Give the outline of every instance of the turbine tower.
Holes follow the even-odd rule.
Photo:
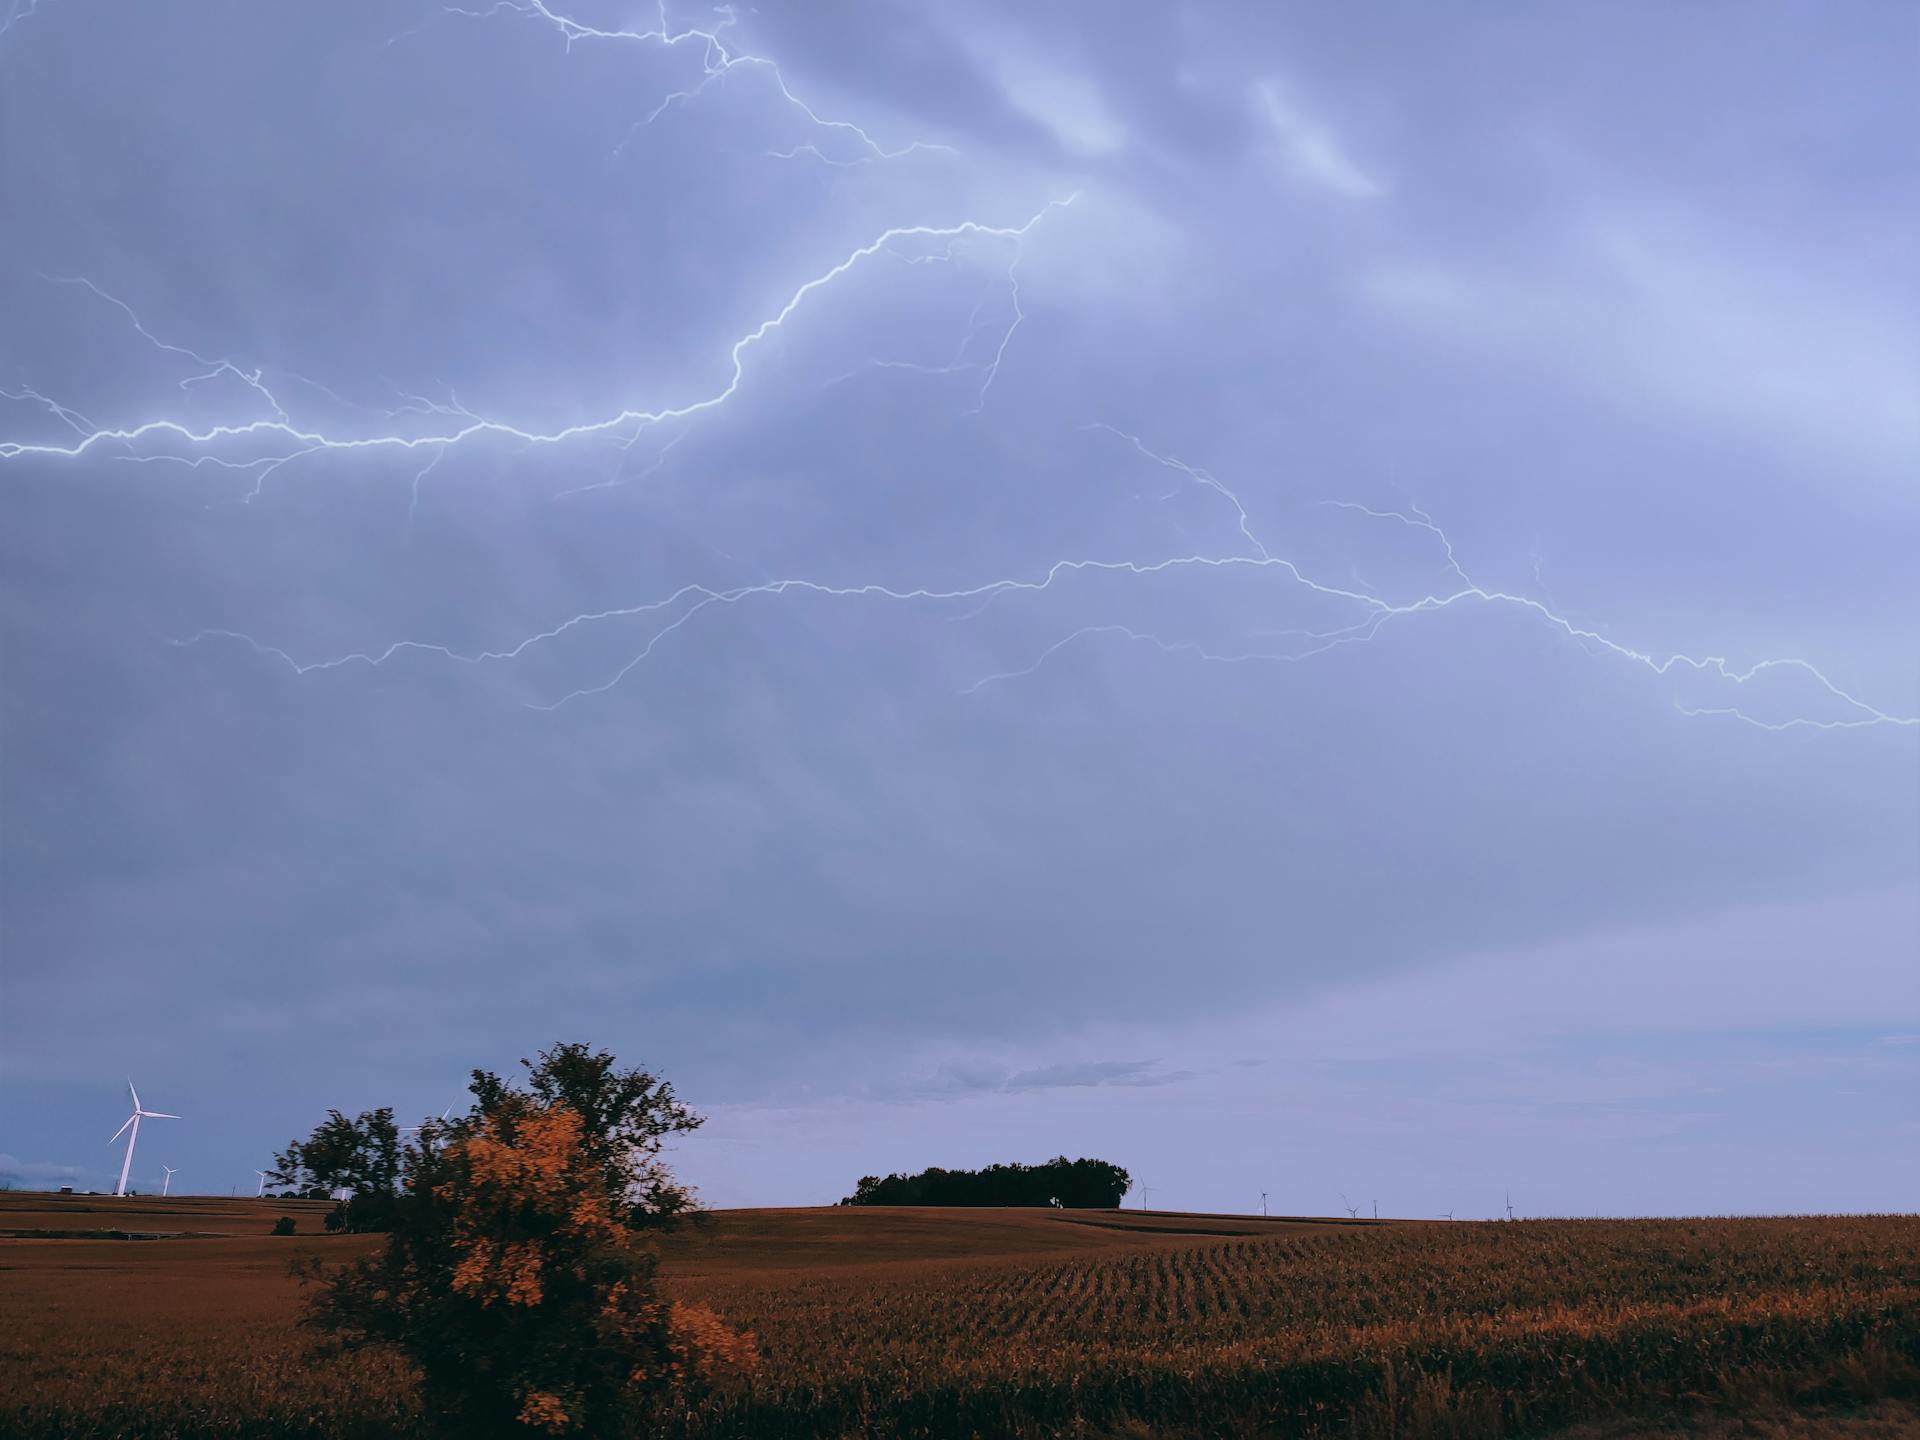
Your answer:
[[[163,1184],[163,1197],[166,1197],[170,1191],[170,1184],[172,1175],[177,1172],[177,1167],[172,1167],[163,1165],[162,1169],[166,1172]]]
[[[126,1151],[115,1195],[124,1198],[141,1118],[182,1118],[165,1112],[150,1112],[143,1109],[136,1091],[129,1077],[128,1086],[134,1112],[110,1139],[109,1144],[115,1143],[122,1133],[128,1133]]]
[[[264,1189],[271,1172],[259,1170],[255,1172],[259,1178],[259,1187],[256,1194],[256,1198],[260,1198],[264,1196]]]

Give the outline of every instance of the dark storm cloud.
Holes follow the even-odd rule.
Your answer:
[[[858,121],[892,160],[796,111],[762,66],[701,88],[701,47],[564,39],[537,13],[203,5],[134,11],[62,0],[0,36],[0,389],[0,440],[71,441],[45,394],[96,426],[291,415],[332,435],[429,434],[482,414],[539,432],[722,394],[733,343],[890,225],[1018,224],[1077,191],[1022,242],[902,243],[805,298],[717,409],[616,443],[481,436],[446,451],[323,452],[249,472],[262,443],[157,447],[201,466],[133,462],[134,446],[4,459],[6,1069],[39,1097],[6,1125],[13,1150],[51,1154],[133,1066],[173,1090],[166,1107],[230,1117],[207,1157],[279,1141],[318,1105],[440,1108],[465,1072],[578,1032],[649,1059],[709,1100],[916,1088],[922,1044],[982,1050],[933,1073],[953,1096],[1176,1087],[1194,1064],[1035,1055],[1089,1023],[1186,1024],[1489,952],[1761,902],[1911,885],[1917,856],[1913,728],[1775,732],[1673,708],[1749,704],[1762,719],[1857,717],[1801,672],[1736,687],[1642,667],[1507,605],[1462,604],[1297,663],[1209,663],[1356,618],[1270,569],[1075,574],[1043,591],[951,602],[793,591],[625,614],[696,584],[716,593],[781,579],[919,592],[1041,579],[1058,560],[1249,555],[1228,498],[1092,422],[1220,478],[1261,540],[1326,582],[1407,603],[1450,582],[1431,534],[1318,504],[1424,505],[1482,585],[1533,595],[1621,645],[1758,659],[1803,654],[1892,717],[1916,714],[1915,282],[1885,223],[1913,211],[1892,17],[1636,13],[1591,20],[1196,6],[1141,27],[1099,8],[853,6],[755,13],[728,34],[824,116]],[[260,381],[149,345],[78,275],[131,304],[150,333]],[[1741,957],[1707,950],[1693,962],[1733,983]]]

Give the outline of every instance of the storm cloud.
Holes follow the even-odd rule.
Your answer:
[[[680,1158],[715,1201],[831,1200],[859,1174],[1109,1148],[1169,1202],[1245,1207],[1244,1148],[1316,1149],[1315,1172],[1373,1174],[1409,1207],[1453,1204],[1462,1156],[1517,1156],[1541,1193],[1576,1208],[1604,1154],[1615,1207],[1667,1207],[1681,1138],[1700,1157],[1685,1202],[1718,1209],[1874,1205],[1911,1183],[1850,1126],[1914,1126],[1920,954],[1920,323],[1909,11],[1630,6],[1591,14],[1196,4],[1124,24],[1111,7],[859,3],[733,12],[498,6],[41,3],[0,29],[0,551],[4,1148],[103,1170],[123,1074],[187,1119],[163,1140],[204,1185],[232,1184],[330,1105],[438,1113],[466,1074],[577,1036],[657,1066],[716,1121]],[[1298,1175],[1282,1209],[1328,1209],[1319,1175]],[[1783,1180],[1761,1154],[1835,1175],[1826,1191]],[[1847,1004],[1807,1013],[1843,952]],[[1577,977],[1617,974],[1605,1016]]]

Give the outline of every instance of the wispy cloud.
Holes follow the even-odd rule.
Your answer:
[[[1351,156],[1325,124],[1309,113],[1274,80],[1258,82],[1253,91],[1256,108],[1280,140],[1288,165],[1296,176],[1351,200],[1372,200],[1387,194],[1386,184],[1362,166]]]
[[[914,1089],[914,1093],[927,1097],[989,1093],[1016,1094],[1055,1090],[1103,1087],[1155,1087],[1175,1084],[1192,1077],[1193,1071],[1163,1069],[1159,1062],[1150,1060],[1058,1061],[1025,1069],[1014,1069],[988,1062],[958,1062],[948,1065]]]
[[[70,1183],[80,1179],[99,1176],[102,1172],[49,1161],[24,1161],[11,1154],[0,1152],[0,1184],[37,1185],[51,1183]]]
[[[1609,398],[1638,397],[1713,424],[1786,432],[1844,452],[1920,456],[1920,353],[1898,323],[1849,290],[1847,282],[1759,253],[1745,237],[1619,210],[1567,222],[1551,242],[1506,265],[1423,258],[1380,266],[1361,283],[1366,303],[1448,342],[1526,358]]]

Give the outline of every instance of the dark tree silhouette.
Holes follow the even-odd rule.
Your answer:
[[[334,1109],[305,1142],[293,1141],[277,1158],[266,1179],[283,1190],[295,1194],[319,1191],[323,1198],[343,1190],[348,1192],[326,1219],[327,1230],[357,1232],[387,1230],[401,1175],[401,1144],[392,1109],[385,1107],[349,1119]]]
[[[1014,1207],[1116,1208],[1132,1183],[1127,1170],[1106,1161],[1060,1157],[1039,1165],[997,1164],[978,1171],[950,1170],[934,1167],[913,1175],[866,1176],[860,1179],[853,1194],[838,1202],[843,1205]]]

